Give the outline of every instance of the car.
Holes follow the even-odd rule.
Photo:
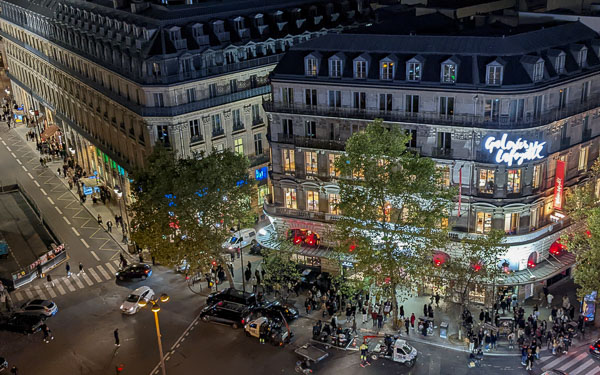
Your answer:
[[[208,322],[212,321],[230,325],[235,329],[243,326],[246,322],[245,318],[248,314],[249,307],[241,304],[225,301],[220,301],[220,302],[206,307],[201,311],[200,316],[203,321]]]
[[[247,229],[242,229],[232,234],[230,238],[221,245],[226,250],[230,252],[234,252],[238,248],[243,248],[247,246],[256,242],[256,230],[249,228]]]
[[[600,340],[598,340],[589,346],[589,353],[594,357],[598,359],[600,359]]]
[[[42,319],[38,316],[27,315],[23,315],[16,313],[11,316],[2,318],[0,321],[0,330],[4,330],[29,334],[37,332],[41,327],[43,323]]]
[[[2,372],[6,369],[8,369],[8,362],[4,357],[0,357],[0,372]]]
[[[149,302],[155,295],[154,291],[149,287],[143,286],[136,289],[131,293],[127,297],[120,307],[122,313],[131,315],[136,313],[140,308],[139,302],[142,301]]]
[[[256,243],[252,245],[249,251],[249,254],[252,255],[262,255],[263,247],[262,245],[257,242]]]
[[[263,304],[255,308],[254,311],[267,310],[273,312],[273,314],[267,313],[263,315],[271,318],[276,317],[280,319],[282,314],[288,322],[293,320],[299,317],[299,313],[298,309],[294,306],[290,304],[276,300],[274,301],[267,301]]]
[[[127,280],[138,279],[144,280],[151,276],[152,272],[151,266],[146,264],[139,263],[135,263],[128,266],[121,270],[117,271],[116,278],[121,281]]]
[[[228,288],[221,291],[211,293],[207,298],[207,304],[211,305],[221,301],[233,302],[247,306],[251,306],[256,304],[256,297],[254,293],[244,292],[240,290],[232,288]]]
[[[321,272],[317,269],[308,267],[309,268],[300,269],[300,276],[301,276],[300,280],[301,286],[305,289],[309,289],[314,285],[316,285],[317,278]]]
[[[52,301],[48,300],[35,299],[24,303],[21,307],[18,313],[22,315],[29,315],[38,316],[44,319],[54,316],[58,310],[57,304]]]

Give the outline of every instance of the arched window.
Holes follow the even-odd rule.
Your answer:
[[[538,253],[535,251],[529,255],[527,263],[527,268],[535,268],[538,262]]]

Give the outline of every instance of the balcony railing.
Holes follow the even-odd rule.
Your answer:
[[[213,129],[212,132],[212,138],[217,138],[215,137],[223,136],[225,131],[223,130],[225,129],[222,128],[218,129]]]
[[[453,154],[453,150],[449,148],[442,148],[436,147],[432,149],[432,157],[443,158],[452,158]]]
[[[239,131],[244,129],[244,124],[240,122],[241,123],[234,123],[233,126],[233,130],[234,132]]]
[[[191,136],[190,139],[190,143],[193,144],[200,143],[204,141],[203,137],[200,133],[200,135]]]
[[[261,154],[263,155],[258,155],[250,157],[249,159],[250,163],[250,167],[254,167],[263,164],[267,163],[271,160],[270,159],[268,154]]]
[[[309,211],[286,208],[275,204],[271,204],[265,203],[263,207],[266,212],[271,215],[278,215],[292,217],[297,218],[301,218],[309,220],[313,220],[327,222],[333,222],[337,220],[340,216],[322,212]]]
[[[345,142],[340,140],[331,140],[308,137],[300,136],[295,136],[287,134],[279,133],[276,142],[291,144],[293,144],[297,147],[311,148],[329,150],[334,150],[341,151],[345,150]]]
[[[465,127],[477,127],[501,129],[516,129],[540,126],[578,114],[596,108],[600,106],[600,96],[589,99],[587,103],[569,105],[566,109],[552,109],[535,118],[529,114],[522,119],[512,119],[508,116],[501,116],[497,119],[493,120],[482,115],[464,114],[455,114],[451,116],[445,116],[435,112],[425,112],[409,113],[397,110],[385,111],[370,109],[363,110],[349,107],[311,106],[306,106],[302,104],[288,104],[270,101],[266,101],[262,104],[267,112],[272,112],[341,118],[350,118],[370,120],[380,118],[386,121],[440,125],[453,125]]]

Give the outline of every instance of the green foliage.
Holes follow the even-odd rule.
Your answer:
[[[265,278],[264,283],[276,290],[280,290],[282,287],[286,287],[290,283],[293,285],[300,281],[301,275],[298,270],[297,263],[291,259],[292,253],[288,251],[280,250],[274,250],[266,251],[263,251],[263,260],[262,267],[265,272]]]
[[[476,284],[493,284],[496,279],[501,275],[502,271],[499,265],[500,258],[506,250],[506,246],[502,244],[504,236],[503,232],[499,230],[493,230],[486,235],[479,235],[473,238],[466,239],[462,241],[459,251],[460,256],[452,257],[440,267],[431,266],[431,274],[442,280],[449,280],[444,284],[448,287],[450,294],[455,296],[458,303],[462,306],[468,305],[469,290]]]
[[[377,119],[362,132],[353,135],[346,143],[346,153],[337,160],[335,166],[340,173],[340,206],[343,216],[336,224],[336,233],[339,245],[337,250],[342,254],[354,257],[356,271],[377,284],[389,284],[392,288],[385,288],[391,293],[397,309],[396,293],[392,293],[400,285],[409,285],[422,276],[431,260],[433,250],[443,248],[448,240],[446,232],[440,225],[443,218],[448,218],[453,204],[452,199],[456,194],[455,190],[444,186],[441,182],[442,176],[432,159],[421,157],[405,147],[410,137],[396,127],[386,128],[381,120]]]
[[[148,168],[135,172],[133,186],[134,202],[131,206],[133,216],[131,237],[140,247],[147,248],[159,263],[170,266],[178,266],[185,257],[192,273],[209,270],[212,261],[224,264],[222,244],[230,235],[230,228],[253,224],[250,199],[255,188],[248,176],[248,162],[246,158],[228,150],[197,155],[195,159],[177,159],[171,151],[157,146],[149,158]]]
[[[576,186],[566,191],[565,209],[573,223],[569,230],[569,234],[562,237],[560,242],[566,245],[568,250],[576,254],[577,265],[574,270],[574,279],[578,287],[577,294],[580,299],[594,291],[600,291],[600,208],[595,192],[595,184],[600,175],[600,160],[596,160],[590,172],[590,178],[589,182]]]

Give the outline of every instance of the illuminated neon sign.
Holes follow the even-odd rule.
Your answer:
[[[520,166],[525,161],[530,161],[543,158],[542,152],[546,142],[532,142],[519,138],[515,141],[507,140],[508,134],[504,133],[500,139],[493,136],[490,136],[485,139],[484,148],[491,154],[495,153],[495,161],[498,163],[505,163],[509,166],[511,166],[515,163]]]
[[[268,168],[266,167],[261,167],[263,168],[256,169],[255,172],[255,178],[258,182],[259,181],[266,179],[268,175]]]

